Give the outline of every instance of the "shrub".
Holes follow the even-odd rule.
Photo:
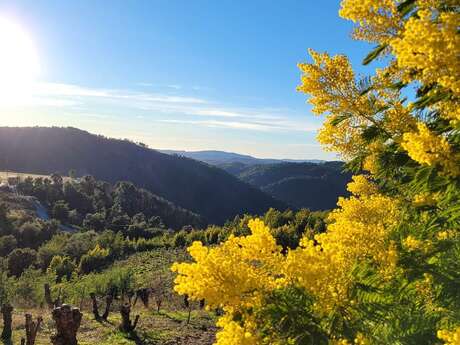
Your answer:
[[[38,251],[38,261],[39,265],[42,270],[46,270],[48,268],[53,257],[58,255],[62,255],[65,251],[66,246],[70,236],[66,233],[55,235],[52,239],[41,246]]]
[[[73,234],[68,240],[65,247],[64,252],[67,255],[78,262],[83,255],[87,253],[93,248],[95,243],[97,239],[97,234],[93,231],[87,231],[85,232],[81,232]]]
[[[35,250],[28,248],[17,248],[11,252],[8,256],[7,264],[9,273],[14,276],[19,277],[24,271],[31,266],[35,265],[37,262],[37,253]]]
[[[101,271],[108,262],[109,250],[101,247],[97,244],[94,249],[90,251],[86,254],[82,256],[79,267],[81,273],[85,274],[96,271]]]
[[[106,225],[105,215],[102,213],[96,213],[92,214],[87,214],[83,222],[83,227],[89,230],[95,230],[96,232],[100,232],[104,230]]]
[[[41,240],[41,227],[39,223],[33,222],[27,222],[20,227],[18,235],[18,241],[21,247],[37,248]]]
[[[186,235],[184,231],[179,231],[181,232],[176,233],[173,238],[173,247],[178,248],[186,246],[187,242]]]
[[[70,257],[66,256],[63,257],[58,255],[53,257],[48,268],[48,272],[56,275],[57,282],[60,282],[64,277],[69,281],[71,277],[76,268],[76,264]]]
[[[0,256],[7,256],[13,250],[17,247],[17,242],[16,238],[12,235],[8,235],[0,237]]]
[[[60,200],[55,203],[52,209],[52,217],[58,220],[62,223],[66,223],[69,219],[69,208],[68,204],[64,201]]]

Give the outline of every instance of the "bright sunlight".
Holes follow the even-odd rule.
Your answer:
[[[17,23],[9,19],[0,17],[0,48],[1,52],[0,57],[0,105],[18,104],[22,104],[28,97],[33,84],[37,77],[40,69],[38,55],[32,40],[24,29]]]

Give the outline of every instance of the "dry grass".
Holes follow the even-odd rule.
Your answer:
[[[183,298],[170,291],[165,297],[160,312],[156,312],[155,295],[151,295],[149,308],[144,307],[139,300],[132,312],[132,318],[139,314],[140,320],[135,334],[124,334],[117,329],[122,320],[119,312],[121,300],[115,300],[112,306],[112,311],[107,322],[99,322],[95,320],[91,312],[92,305],[88,298],[82,305],[83,319],[78,335],[79,345],[211,345],[215,340],[216,329],[215,325],[216,317],[214,313],[204,310],[200,310],[197,302],[191,302],[192,309],[190,323],[187,325],[188,309],[183,308]],[[185,260],[187,256],[183,249],[160,249],[150,252],[137,253],[125,260],[117,262],[115,266],[131,268],[135,279],[140,286],[150,286],[149,284],[157,275],[162,275],[168,283],[169,290],[172,283],[173,275],[169,268],[172,262]],[[21,337],[24,337],[24,314],[27,312],[32,314],[34,318],[39,315],[43,317],[44,321],[38,335],[36,345],[50,345],[50,337],[55,331],[54,322],[51,317],[51,312],[47,309],[32,308],[22,309],[18,308],[14,311],[13,324],[13,345],[19,345]],[[106,306],[101,297],[100,312]]]
[[[139,314],[141,316],[135,334],[125,334],[119,331],[120,315],[116,310],[111,313],[107,322],[101,322],[95,321],[91,313],[84,309],[82,323],[78,335],[79,345],[129,345],[133,344],[156,345],[211,345],[215,339],[214,317],[206,311],[194,310],[192,314],[190,324],[186,325],[187,311],[178,311],[172,312],[162,311],[158,313],[152,309],[148,309],[138,305],[133,311],[133,315]],[[55,332],[54,323],[49,310],[42,309],[26,310],[35,317],[39,315],[43,317],[43,322],[37,337],[36,345],[49,345],[51,335]],[[25,337],[24,324],[24,310],[15,310],[13,317],[13,345],[20,344],[20,338]]]

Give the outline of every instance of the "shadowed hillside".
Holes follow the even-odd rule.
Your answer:
[[[242,180],[259,188],[276,198],[298,208],[308,208],[312,210],[320,210],[331,209],[335,207],[338,197],[347,195],[346,186],[350,179],[351,175],[343,172],[343,163],[339,162],[309,163],[289,163],[271,164],[248,166],[241,163],[237,163],[222,165],[222,168],[238,177]]]
[[[183,207],[191,210],[205,217],[211,222],[220,223],[241,213],[259,214],[272,207],[284,210],[285,204],[277,200],[220,169],[188,158],[168,155],[125,140],[117,140],[91,134],[75,128],[46,128],[42,127],[24,128],[2,127],[0,131],[0,170],[11,170],[23,172],[47,174],[55,172],[65,174],[73,168],[78,176],[89,174],[99,179],[114,182],[122,180],[130,181]]]

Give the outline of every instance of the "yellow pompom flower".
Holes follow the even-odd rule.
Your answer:
[[[237,322],[232,320],[231,314],[227,314],[220,318],[217,323],[217,326],[221,327],[221,330],[217,333],[216,337],[216,341],[215,345],[256,345],[260,344],[258,337],[254,335],[255,330],[251,328],[251,323],[246,323],[243,325]]]
[[[419,193],[414,196],[412,202],[414,206],[431,206],[436,204],[438,200],[439,196],[440,195],[435,194],[423,193]]]
[[[417,72],[414,78],[426,84],[436,83],[450,90],[458,96],[460,95],[460,65],[459,61],[460,51],[460,36],[458,33],[458,29],[460,21],[460,13],[448,12],[443,12],[439,13],[437,10],[424,8],[418,11],[418,16],[410,18],[405,24],[404,29],[399,37],[392,40],[390,44],[397,59],[398,66],[403,69],[411,70]]]
[[[346,19],[352,20],[356,25],[353,33],[353,37],[358,40],[363,40],[371,42],[383,43],[388,41],[393,38],[402,25],[401,19],[397,10],[397,1],[391,0],[343,0],[341,3],[341,8],[339,12],[340,16]]]
[[[417,239],[410,235],[403,240],[403,245],[410,251],[418,250],[422,248],[423,246],[423,242]]]
[[[340,152],[344,158],[350,158],[357,154],[362,146],[363,142],[360,135],[363,129],[373,122],[368,116],[371,112],[369,100],[366,96],[361,95],[349,60],[343,55],[330,56],[326,53],[319,53],[309,49],[309,51],[314,63],[303,63],[298,65],[302,73],[301,84],[296,90],[310,95],[309,103],[313,105],[312,111],[317,114],[327,114],[326,120],[317,137],[318,141],[323,144],[326,150]],[[337,118],[344,114],[349,115],[337,123]]]
[[[449,345],[460,345],[460,327],[455,328],[457,329],[451,331],[445,330],[439,330],[437,333],[438,338],[444,341],[444,344]]]
[[[172,266],[172,270],[178,273],[175,282],[175,291],[181,294],[187,294],[193,299],[197,300],[205,298],[209,306],[237,306],[252,302],[260,291],[271,290],[276,286],[276,278],[277,267],[282,259],[281,249],[267,227],[258,219],[249,221],[249,227],[252,231],[251,235],[240,237],[231,236],[227,241],[215,248],[207,248],[200,242],[195,242],[187,249],[195,262],[189,263],[177,263]]]
[[[327,313],[335,306],[348,304],[348,290],[351,285],[350,269],[355,263],[361,260],[369,260],[379,266],[384,275],[388,276],[395,267],[397,253],[391,243],[387,241],[390,231],[397,223],[399,213],[397,201],[378,194],[373,195],[363,195],[359,197],[341,198],[338,203],[339,208],[331,212],[329,219],[330,223],[326,232],[315,236],[315,243],[307,238],[302,239],[300,248],[288,252],[284,271],[287,281],[296,283],[304,288],[317,298],[319,311]]]
[[[460,168],[455,159],[450,146],[445,137],[437,135],[430,131],[426,124],[418,121],[417,126],[418,131],[405,133],[401,144],[403,149],[407,151],[410,157],[418,163],[432,166],[436,165],[440,165],[447,174],[456,176],[460,174]]]
[[[347,188],[347,190],[353,194],[358,196],[361,195],[367,195],[376,194],[378,190],[377,186],[372,182],[369,180],[369,176],[363,175],[355,175],[353,176],[352,177],[352,182],[348,183]]]

